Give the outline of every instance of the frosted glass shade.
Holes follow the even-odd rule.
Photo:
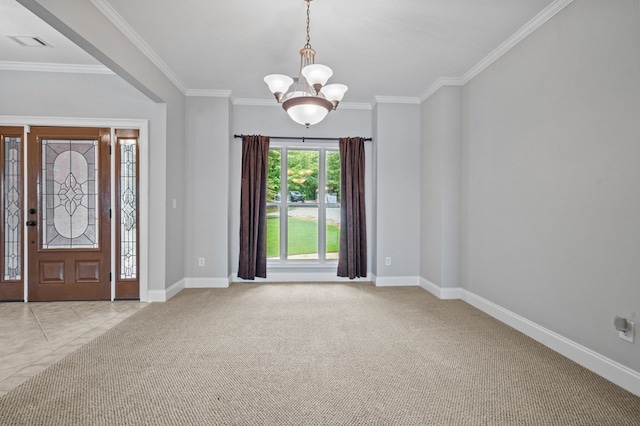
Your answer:
[[[268,85],[269,89],[273,94],[280,93],[285,93],[292,84],[294,80],[290,77],[285,75],[279,74],[272,74],[264,77],[264,82]]]
[[[283,107],[290,117],[296,122],[308,127],[322,121],[333,108],[333,104],[324,98],[304,96],[306,97],[297,97],[288,99],[283,103]]]
[[[324,86],[333,73],[330,67],[320,64],[311,64],[303,68],[301,72],[307,81],[311,86],[319,85]]]
[[[321,93],[325,96],[326,99],[333,102],[337,102],[341,101],[349,87],[343,84],[330,84],[325,86],[321,89]]]

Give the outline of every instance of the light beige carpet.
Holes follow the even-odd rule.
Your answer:
[[[640,425],[640,399],[460,301],[441,301],[419,288],[378,288],[366,283],[345,284],[234,284],[228,289],[186,290],[170,301],[149,306],[0,399],[0,425],[395,425]]]

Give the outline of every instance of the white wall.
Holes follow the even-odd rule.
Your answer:
[[[228,247],[229,243],[228,210],[230,165],[229,161],[230,133],[229,127],[230,103],[228,98],[187,97],[187,176],[186,181],[187,217],[187,244],[185,261],[187,278],[197,278],[200,285],[223,286],[228,285]],[[205,267],[198,266],[199,257],[205,258]]]
[[[426,285],[434,285],[440,288],[455,288],[460,286],[460,208],[461,186],[461,143],[462,121],[462,88],[457,86],[448,86],[440,89],[421,105],[421,196],[420,200],[421,224],[420,240],[421,244],[420,277],[427,281]]]
[[[640,139],[640,8],[637,0],[582,0],[575,1],[464,87],[462,267],[462,287],[517,314],[636,371],[640,371],[640,336],[637,331],[635,345],[619,340],[611,322],[617,314],[640,324]]]
[[[376,138],[374,147],[376,160],[376,234],[375,238],[376,250],[375,264],[377,285],[418,285],[420,268],[420,104],[402,104],[378,103],[375,110]],[[386,257],[391,257],[391,266],[386,266]]]

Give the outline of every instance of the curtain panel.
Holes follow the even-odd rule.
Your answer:
[[[266,191],[268,168],[269,137],[258,135],[245,135],[242,141],[242,170],[240,216],[240,251],[238,271],[238,278],[252,280],[256,277],[266,278]]]
[[[339,138],[339,147],[341,166],[341,218],[339,255],[337,275],[341,277],[355,278],[366,277],[367,271],[367,251],[365,197],[365,162],[364,139],[356,136],[356,138]]]

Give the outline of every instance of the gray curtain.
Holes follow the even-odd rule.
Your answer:
[[[362,277],[366,277],[367,271],[366,213],[365,208],[365,163],[364,138],[339,138],[339,145],[341,168],[341,215],[339,257],[337,275],[341,277],[347,277],[351,279]]]
[[[256,277],[266,278],[266,191],[268,168],[269,137],[257,135],[245,135],[242,141],[242,176],[240,214],[241,218],[240,225],[240,251],[238,271],[238,278],[252,280]]]

